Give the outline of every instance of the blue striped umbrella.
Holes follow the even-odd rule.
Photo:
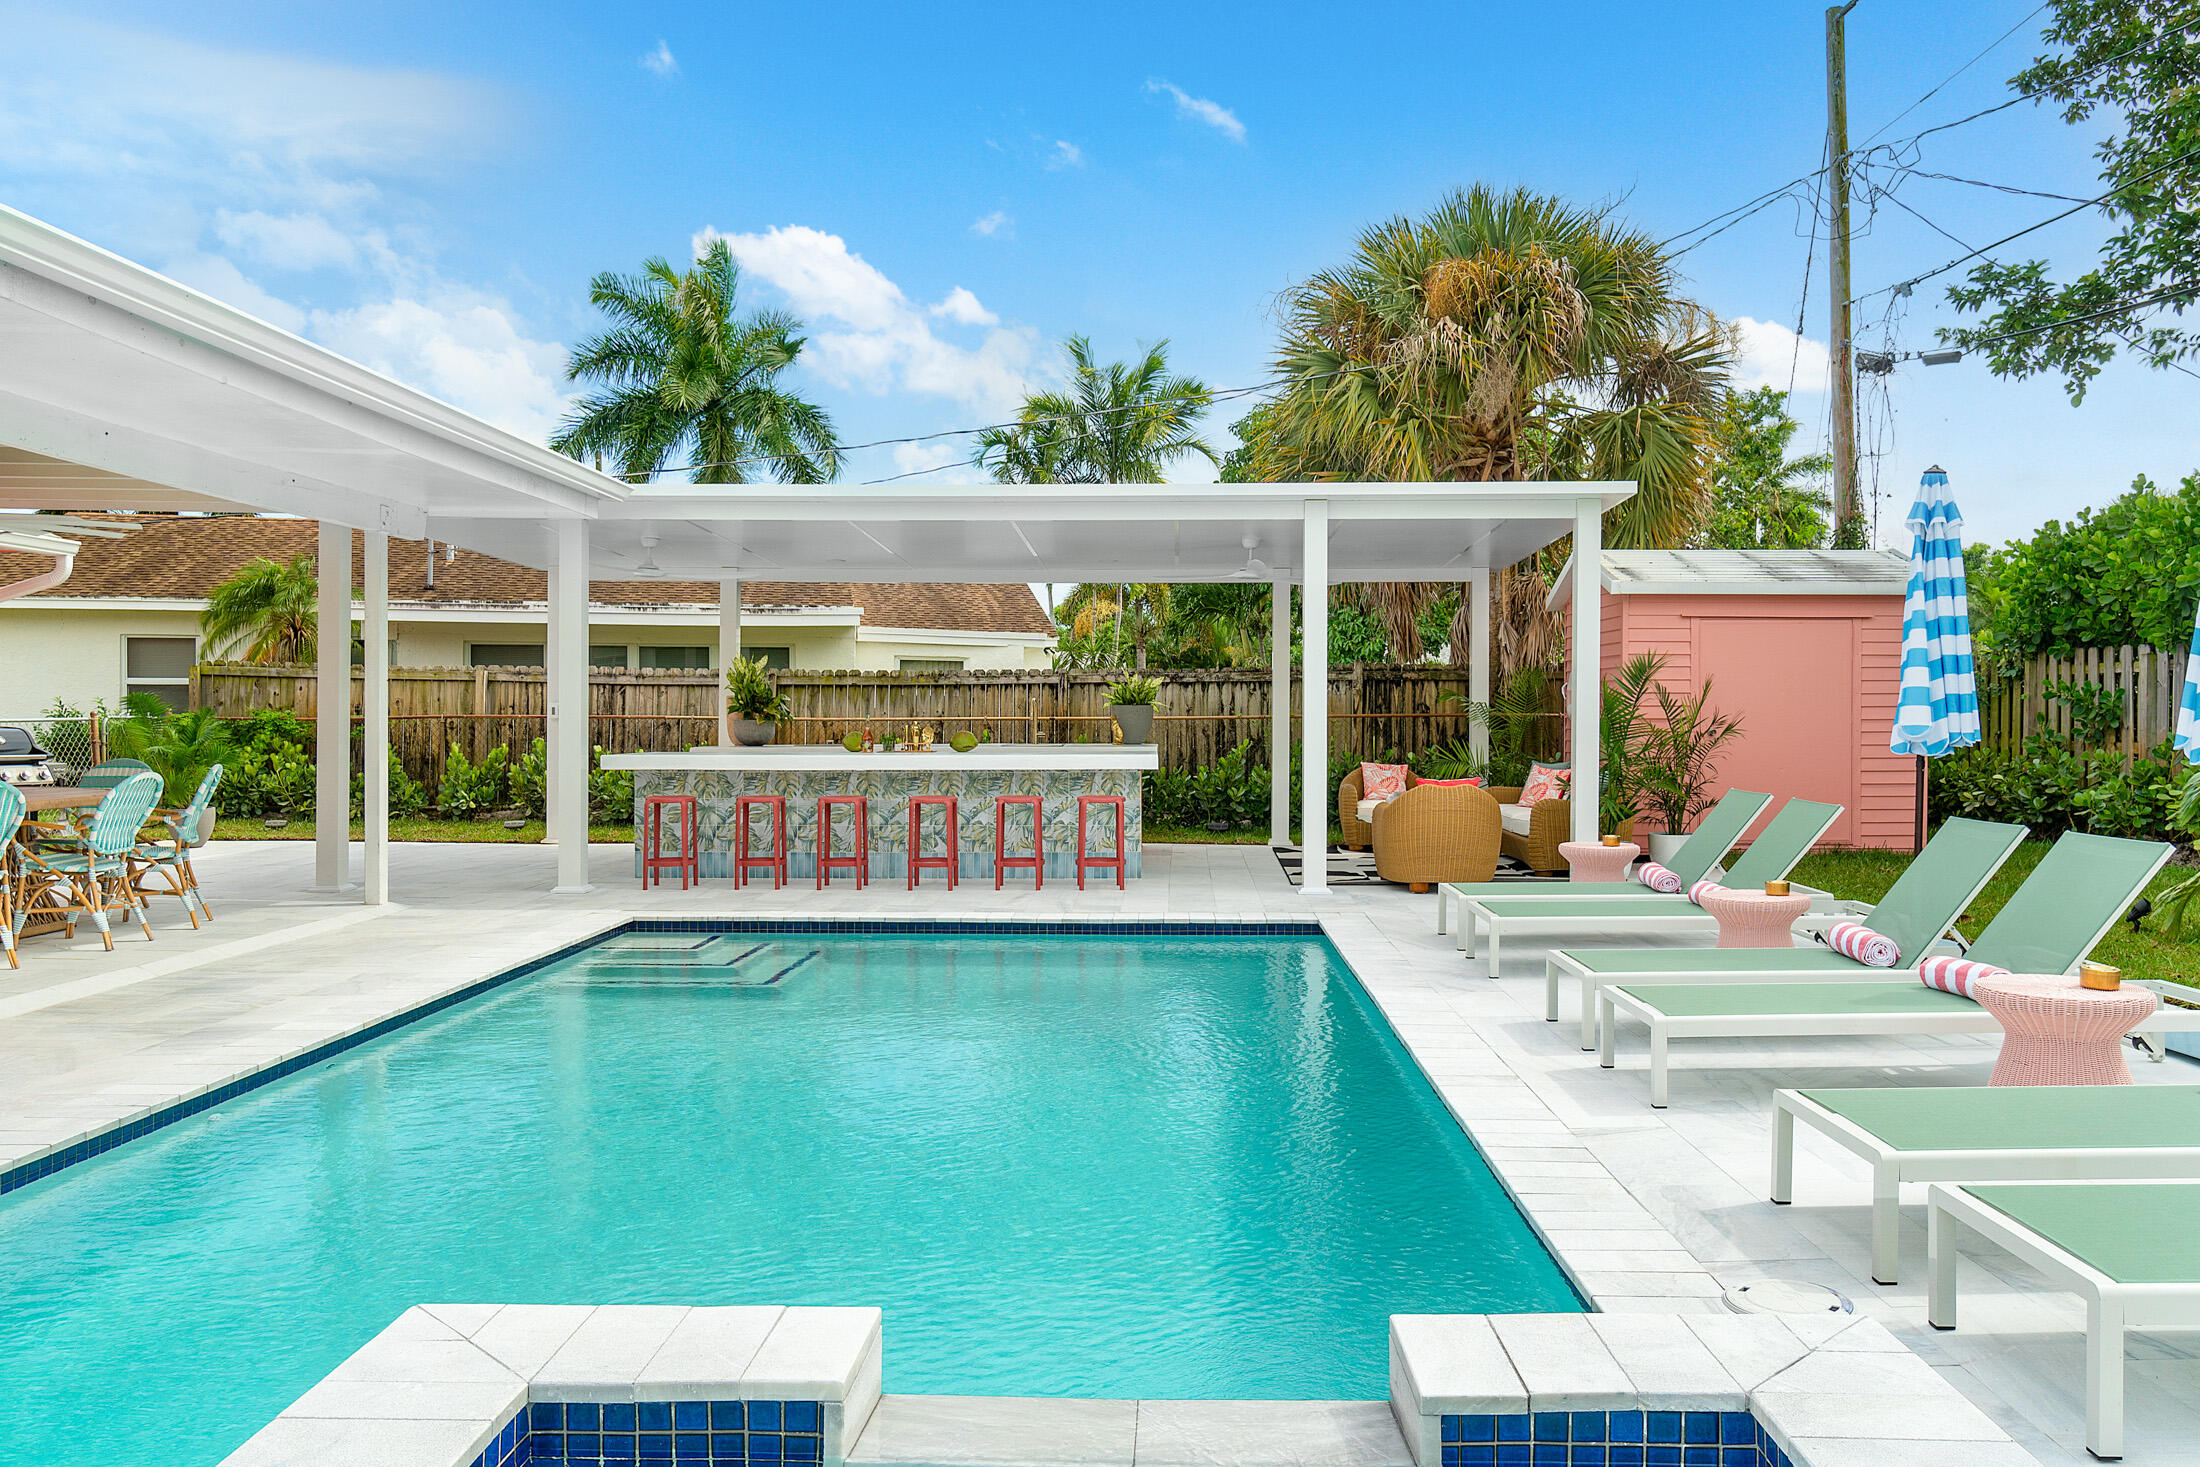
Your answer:
[[[1920,494],[1906,522],[1914,537],[1906,598],[1899,697],[1890,744],[1891,751],[1932,758],[1981,739],[1969,624],[1960,512],[1946,491],[1947,477],[1936,465],[1923,475]]]
[[[2175,747],[2186,754],[2189,759],[2200,761],[2200,608],[2196,608],[2196,620],[2174,737]]]

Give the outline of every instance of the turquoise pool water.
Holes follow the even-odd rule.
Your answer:
[[[1326,942],[1319,938],[631,933],[0,1199],[0,1374],[7,1398],[0,1463],[212,1464],[408,1305],[421,1301],[865,1303],[884,1307],[889,1391],[1183,1398],[1379,1398],[1386,1393],[1386,1316],[1392,1312],[1571,1310],[1579,1301]]]

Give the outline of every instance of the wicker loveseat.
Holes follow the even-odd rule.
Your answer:
[[[1570,801],[1563,799],[1548,799],[1539,802],[1530,810],[1525,833],[1509,828],[1502,831],[1502,852],[1539,873],[1563,873],[1570,868],[1558,848],[1560,843],[1571,838]],[[1521,787],[1492,787],[1490,793],[1498,804],[1517,806]]]
[[[1377,876],[1424,893],[1438,882],[1477,882],[1491,880],[1497,868],[1502,832],[1498,802],[1483,788],[1465,785],[1416,784],[1403,794],[1375,809],[1371,830]]]
[[[1358,818],[1357,806],[1364,797],[1362,770],[1356,765],[1340,784],[1337,799],[1337,809],[1344,847],[1350,850],[1365,851],[1371,847],[1373,839],[1372,825]],[[1409,790],[1419,783],[1418,777],[1408,769],[1406,783]]]

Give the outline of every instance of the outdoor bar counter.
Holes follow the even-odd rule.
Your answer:
[[[967,754],[938,743],[921,752],[849,752],[835,744],[697,748],[687,752],[605,755],[602,767],[632,771],[635,779],[636,867],[639,872],[642,804],[650,794],[686,794],[698,799],[699,865],[705,878],[733,875],[735,799],[745,793],[783,796],[789,825],[790,875],[807,881],[816,875],[818,797],[859,794],[867,799],[871,877],[905,877],[909,826],[908,801],[914,795],[953,795],[958,801],[962,876],[989,879],[993,874],[995,798],[1002,795],[1037,795],[1044,804],[1046,876],[1074,878],[1079,795],[1120,796],[1125,804],[1126,875],[1138,876],[1141,868],[1141,773],[1159,767],[1155,745],[983,743]],[[1093,811],[1091,849],[1097,853],[1112,849],[1113,822],[1104,811]],[[1028,854],[1027,813],[1020,809],[1010,812],[1010,854]],[[939,810],[927,807],[924,824],[926,853],[943,851]],[[836,816],[835,854],[847,853],[847,814]],[[766,816],[751,813],[758,849],[765,845]],[[1010,878],[1029,880],[1028,870],[1013,870]],[[673,819],[666,817],[668,847]]]

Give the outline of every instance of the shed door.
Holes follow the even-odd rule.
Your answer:
[[[1716,790],[1734,787],[1770,792],[1776,797],[1757,828],[1789,797],[1841,803],[1845,810],[1822,841],[1850,845],[1859,795],[1859,742],[1854,621],[1845,618],[1693,617],[1693,664],[1698,676],[1712,678],[1711,707],[1741,717],[1744,731],[1717,767]]]

